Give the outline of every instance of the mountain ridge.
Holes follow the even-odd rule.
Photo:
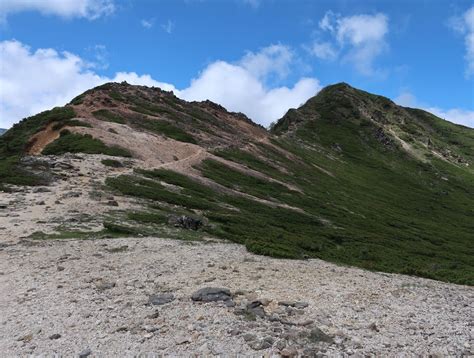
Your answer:
[[[120,83],[108,83],[85,92],[66,106],[41,113],[17,124],[0,139],[0,185],[5,190],[18,190],[17,185],[56,185],[59,175],[54,168],[64,158],[72,166],[70,155],[78,155],[87,166],[97,168],[84,174],[88,181],[103,184],[93,189],[113,194],[120,207],[132,199],[139,207],[113,211],[107,206],[95,214],[103,221],[90,235],[178,235],[170,227],[172,218],[180,214],[198,221],[202,227],[193,235],[225,239],[243,244],[252,252],[271,256],[293,258],[315,257],[374,270],[404,273],[459,283],[474,284],[474,266],[470,259],[474,251],[472,240],[474,198],[474,130],[452,124],[425,112],[398,106],[387,98],[356,89],[345,83],[328,86],[297,109],[291,109],[269,131],[254,123],[244,115],[230,112],[212,101],[186,102],[161,89]],[[65,230],[51,225],[42,233],[31,238],[55,238]],[[67,235],[78,235],[71,228]]]

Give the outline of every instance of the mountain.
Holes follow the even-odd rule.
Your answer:
[[[89,232],[80,231],[63,223],[49,230],[30,232],[30,238],[36,239],[93,236],[129,236],[146,235],[194,239],[217,238],[244,244],[250,252],[284,258],[318,258],[368,269],[416,275],[455,283],[474,284],[473,240],[474,224],[474,130],[445,121],[425,111],[398,106],[388,99],[356,89],[344,83],[328,86],[298,109],[292,109],[268,131],[240,113],[233,113],[212,102],[187,102],[157,88],[110,83],[92,89],[77,97],[67,105],[25,119],[14,126],[0,138],[0,184],[5,191],[25,190],[13,184],[54,187],[75,179],[82,190],[102,203],[109,196],[115,196],[88,218],[83,215],[74,219],[91,228]],[[62,205],[71,200],[65,193]]]
[[[7,131],[7,129],[0,128],[0,135],[1,135]]]

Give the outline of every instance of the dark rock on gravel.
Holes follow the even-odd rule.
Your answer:
[[[256,300],[247,304],[246,310],[250,313],[262,318],[265,317],[265,312],[263,308],[262,302],[258,300]]]
[[[225,288],[206,287],[201,289],[200,289],[194,293],[191,298],[194,301],[208,302],[225,301],[231,300],[232,298],[230,290]]]

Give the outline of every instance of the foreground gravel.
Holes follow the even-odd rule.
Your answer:
[[[22,242],[0,247],[0,356],[60,354],[66,356],[143,356],[163,355],[180,356],[192,354],[204,355],[293,356],[297,355],[320,356],[374,355],[381,356],[469,356],[474,354],[474,288],[406,276],[372,272],[335,265],[318,260],[281,260],[249,254],[242,246],[226,243],[188,242],[153,238],[69,241]],[[222,291],[222,300],[207,302],[198,293],[191,299],[195,291],[206,287],[229,289]]]

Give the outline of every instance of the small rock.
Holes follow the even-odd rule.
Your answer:
[[[308,339],[309,337],[309,340],[315,343],[319,342],[323,342],[332,343],[333,341],[333,339],[321,330],[320,329],[316,327],[311,330]]]
[[[309,306],[309,304],[305,302],[291,301],[279,301],[278,304],[284,306],[288,307],[292,307],[296,308],[303,309]]]
[[[299,326],[306,326],[310,325],[314,323],[314,321],[310,319],[309,319],[298,323]]]
[[[235,305],[236,305],[234,301],[230,300],[225,300],[227,301],[223,301],[225,302],[225,306],[228,307],[235,307]]]
[[[298,351],[293,347],[287,347],[280,351],[280,355],[285,358],[292,358],[297,356],[298,355]]]
[[[17,339],[18,341],[29,342],[33,339],[33,334],[28,334],[26,335],[21,337]]]
[[[267,337],[262,340],[258,341],[251,341],[248,343],[249,347],[250,347],[255,350],[260,350],[267,349],[271,347],[272,347],[274,340],[272,337]]]
[[[251,341],[255,340],[257,339],[256,335],[251,333],[248,333],[243,336],[244,341],[248,342]]]
[[[247,312],[248,312],[262,318],[266,315],[261,301],[260,300],[256,300],[247,304],[246,308]]]
[[[181,337],[177,337],[175,340],[176,344],[179,345],[180,345],[184,344],[189,343],[191,342],[189,337],[185,337],[183,336]]]
[[[275,348],[281,351],[282,350],[286,348],[286,344],[287,344],[285,340],[281,339],[277,341],[275,345]]]
[[[85,358],[92,354],[92,353],[91,349],[88,348],[79,353],[79,358]]]
[[[53,340],[61,338],[61,335],[57,333],[55,334],[51,334],[53,335],[49,336],[49,339]]]
[[[101,291],[107,290],[112,288],[116,286],[116,283],[111,281],[105,281],[99,280],[99,282],[96,282],[96,288]]]
[[[174,295],[171,293],[163,293],[161,294],[155,294],[150,296],[148,302],[149,304],[154,305],[162,305],[174,301],[175,299]]]
[[[306,302],[295,302],[294,307],[299,309],[303,309],[308,307],[310,305]]]
[[[36,193],[40,193],[51,192],[51,190],[45,187],[38,187],[32,190],[34,191],[32,192]]]
[[[231,336],[236,336],[240,334],[241,334],[241,330],[236,328],[232,329],[228,332]]]
[[[370,329],[374,331],[379,332],[379,330],[375,322],[371,323],[368,327]]]
[[[155,319],[159,318],[159,311],[155,311],[155,312],[147,316],[147,318],[151,319]]]

